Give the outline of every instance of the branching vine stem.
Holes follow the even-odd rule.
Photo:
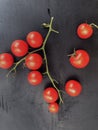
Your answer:
[[[76,55],[76,51],[74,47],[74,50],[72,54],[66,55],[70,57],[72,56],[75,57]]]
[[[17,66],[25,60],[28,55],[39,51],[43,51],[44,57],[46,68],[46,72],[43,74],[46,74],[51,82],[53,86],[57,91],[59,96],[60,102],[61,103],[63,103],[63,98],[62,100],[61,92],[58,88],[55,83],[56,80],[52,78],[52,77],[49,71],[48,62],[45,48],[46,46],[47,41],[51,33],[51,32],[60,33],[52,28],[54,16],[53,18],[52,16],[49,24],[45,23],[43,23],[43,26],[47,28],[48,28],[48,32],[44,40],[42,47],[38,49],[32,51],[20,60],[14,64],[14,67],[8,72],[7,77],[8,77],[11,72],[16,71]]]

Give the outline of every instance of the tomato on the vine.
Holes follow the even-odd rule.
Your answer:
[[[88,53],[86,52],[88,51],[82,50],[76,50],[75,53],[72,54],[69,60],[73,67],[74,66],[76,68],[83,68],[87,66],[90,60],[90,57]]]
[[[67,94],[74,97],[79,95],[80,94],[82,90],[82,86],[78,81],[74,80],[70,80],[66,82],[68,83],[65,84],[65,90]]]
[[[25,63],[27,67],[28,68],[32,70],[36,70],[40,68],[43,62],[43,60],[41,56],[37,53],[32,53],[34,54],[30,54],[26,57],[25,62]]]
[[[43,42],[43,38],[41,34],[39,32],[33,31],[34,32],[30,32],[27,36],[27,38],[26,38],[29,45],[33,48],[37,48],[41,46]]]
[[[28,82],[32,85],[36,86],[40,84],[42,81],[42,74],[38,71],[31,71],[28,75]]]
[[[58,98],[58,92],[56,91],[57,90],[51,87],[49,87],[45,89],[43,93],[43,97],[46,102],[49,103],[54,103]]]
[[[86,23],[83,23],[79,25],[77,29],[77,34],[80,38],[85,39],[86,39],[92,36],[93,32],[93,30],[92,26]]]
[[[20,57],[26,55],[28,51],[28,45],[25,41],[21,40],[17,40],[13,41],[13,42],[11,46],[11,50],[14,55],[18,57]]]
[[[50,103],[48,107],[49,111],[49,112],[54,113],[58,113],[59,109],[59,105],[55,102],[54,103]]]
[[[0,68],[6,69],[10,68],[13,64],[14,63],[14,59],[12,55],[8,53],[4,53],[0,54]]]

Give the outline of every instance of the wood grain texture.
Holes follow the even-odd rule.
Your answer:
[[[47,54],[49,65],[50,72],[53,77],[60,83],[60,87],[64,90],[64,86],[65,82],[69,79],[76,79],[80,81],[83,87],[83,93],[78,97],[74,98],[70,97],[66,94],[63,96],[64,104],[60,106],[60,111],[57,115],[53,115],[48,112],[47,105],[43,100],[42,93],[44,89],[50,81],[46,76],[41,84],[37,87],[33,87],[27,83],[27,75],[30,70],[23,69],[21,64],[17,69],[17,73],[14,78],[12,75],[7,79],[6,76],[7,70],[0,69],[0,130],[98,130],[98,87],[97,83],[98,73],[98,30],[94,28],[94,35],[90,39],[84,40],[79,39],[76,34],[76,29],[79,24],[86,21],[89,23],[95,22],[94,23],[98,24],[98,0],[89,1],[89,0],[53,0],[16,0],[0,0],[0,53],[5,52],[10,52],[10,46],[13,40],[17,39],[21,39],[25,40],[26,35],[33,30],[40,31],[44,38],[48,30],[42,28],[41,25],[44,22],[48,22],[51,16],[54,16],[54,27],[60,32],[59,35],[52,33],[48,41],[46,46]],[[91,59],[90,63],[85,69],[79,70],[76,69],[71,66],[68,60],[67,54],[71,53],[73,50],[73,48],[79,49],[83,49],[87,50],[90,55]]]

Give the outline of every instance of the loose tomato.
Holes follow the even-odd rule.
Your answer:
[[[12,55],[8,53],[3,53],[1,54],[0,55],[0,67],[4,69],[8,69],[9,68],[13,65],[14,61],[14,59]]]
[[[69,95],[74,97],[79,95],[80,94],[82,90],[82,86],[81,85],[78,81],[74,80],[70,80],[66,82],[68,83],[65,84],[65,90],[68,95],[69,93]]]
[[[59,109],[59,105],[55,102],[50,104],[49,104],[48,108],[51,113],[58,113]]]
[[[43,93],[44,100],[48,103],[54,103],[58,98],[58,93],[54,88],[50,87],[48,88],[46,88]]]
[[[12,43],[11,48],[11,50],[14,55],[18,57],[20,57],[26,55],[26,54],[28,51],[28,46],[26,42],[22,40],[16,40]]]
[[[42,81],[42,74],[38,71],[31,71],[28,75],[28,81],[30,84],[35,86],[40,84]]]
[[[40,68],[42,64],[43,61],[41,56],[39,54],[35,53],[31,54],[30,54],[26,57],[25,62],[25,63],[27,67],[28,68],[32,70],[36,70]]]
[[[39,32],[33,31],[34,32],[30,32],[27,36],[27,38],[26,38],[29,45],[33,48],[37,48],[41,46],[43,42],[43,38],[41,34]]]
[[[77,29],[77,34],[80,38],[85,39],[86,39],[92,36],[93,32],[93,30],[92,26],[86,23],[83,23],[79,25]]]
[[[73,67],[74,66],[76,68],[83,68],[87,66],[90,60],[89,54],[84,50],[76,50],[78,51],[74,51],[76,52],[72,54],[69,60]]]

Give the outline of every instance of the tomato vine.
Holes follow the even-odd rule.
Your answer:
[[[58,82],[54,79],[52,77],[49,70],[47,57],[46,50],[45,51],[47,41],[51,33],[51,32],[58,33],[60,33],[54,29],[53,28],[53,23],[54,17],[51,17],[50,22],[51,23],[46,24],[48,23],[43,23],[42,25],[46,28],[48,28],[48,31],[46,36],[43,42],[43,43],[42,47],[41,47],[30,52],[25,56],[17,62],[13,64],[15,65],[12,67],[12,70],[11,68],[7,75],[7,77],[8,77],[10,73],[14,71],[15,73],[16,71],[17,66],[25,60],[28,55],[39,51],[42,51],[44,55],[45,64],[46,66],[46,70],[44,74],[47,75],[53,86],[57,91],[59,96],[60,103],[63,103],[63,100],[61,95],[62,91],[58,89],[58,88],[55,83],[56,83]]]

